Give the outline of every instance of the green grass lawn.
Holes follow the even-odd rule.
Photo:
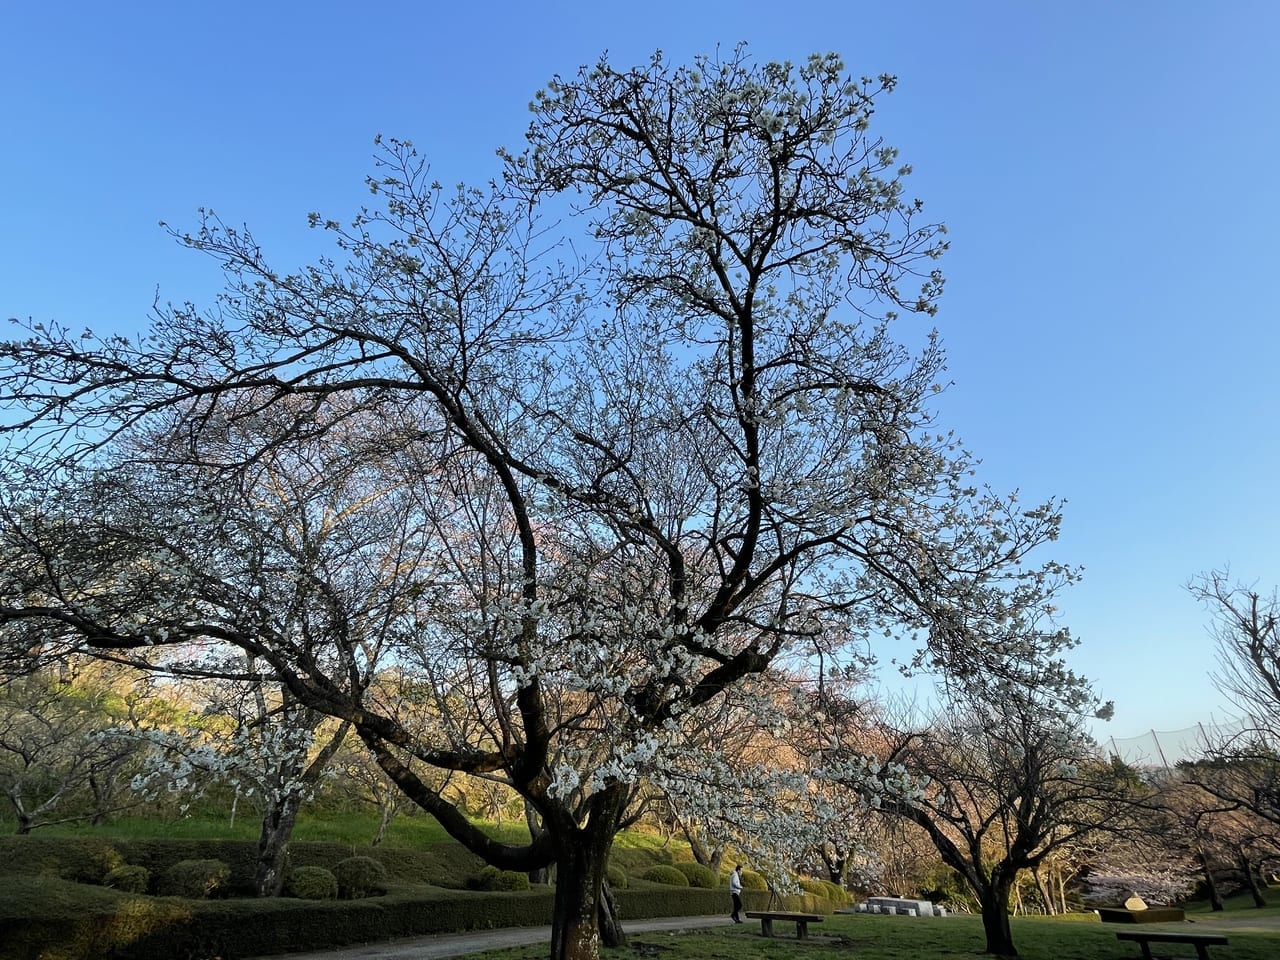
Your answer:
[[[981,919],[975,916],[951,916],[944,918],[912,918],[838,914],[813,927],[808,942],[795,941],[789,924],[776,924],[777,937],[771,940],[762,937],[757,922],[682,933],[635,934],[627,948],[601,951],[606,960],[634,960],[638,957],[680,960],[819,960],[823,957],[848,957],[860,960],[941,960],[985,957]],[[1137,944],[1116,940],[1116,931],[1142,929],[1131,925],[1101,924],[1093,913],[1054,918],[1012,918],[1013,938],[1023,960],[1141,960]],[[1280,906],[1255,910],[1246,897],[1229,901],[1227,911],[1216,914],[1194,907],[1187,914],[1196,924],[1155,925],[1144,929],[1179,929],[1194,932],[1223,932],[1230,938],[1229,946],[1209,948],[1214,960],[1277,960],[1280,956]],[[475,955],[482,960],[541,960],[546,954],[545,944]],[[1157,954],[1194,958],[1194,947],[1180,945],[1157,948]]]

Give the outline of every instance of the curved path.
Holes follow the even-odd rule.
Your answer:
[[[432,960],[461,956],[488,950],[551,942],[551,926],[540,926],[471,931],[467,933],[408,938],[378,943],[353,945],[328,950],[286,954],[258,960]],[[698,916],[694,917],[650,919],[623,923],[627,934],[656,931],[677,931],[727,925],[731,922],[727,916]]]

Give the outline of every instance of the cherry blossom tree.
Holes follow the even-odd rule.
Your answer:
[[[176,730],[153,728],[138,731],[138,738],[154,746],[146,770],[133,778],[133,789],[154,796],[162,791],[198,794],[217,782],[227,784],[234,790],[237,802],[243,797],[260,815],[260,829],[253,883],[258,896],[279,896],[283,888],[291,838],[302,804],[314,796],[349,730],[349,724],[336,722],[324,714],[299,705],[288,692],[258,678],[253,662],[245,662],[242,676],[253,680],[204,682],[205,714],[203,725]],[[226,669],[225,665],[212,668],[215,672]]]
[[[886,746],[883,763],[857,755],[844,759],[833,757],[825,775],[863,782],[868,764],[872,774],[914,778],[917,788],[905,797],[893,789],[876,806],[889,815],[916,825],[929,836],[943,861],[963,877],[980,903],[988,953],[1003,957],[1017,956],[1009,922],[1010,898],[1021,871],[1036,871],[1051,855],[1097,832],[1128,828],[1136,799],[1129,777],[1101,759],[1076,718],[1052,708],[1031,691],[1004,690],[995,698],[984,688],[954,690],[944,700],[946,709],[924,724],[885,724],[881,730]]]
[[[146,335],[100,337],[36,322],[0,351],[0,400],[10,411],[10,473],[27,481],[138,459],[135,435],[158,424],[179,471],[197,466],[211,489],[239,490],[261,465],[307,452],[362,423],[376,442],[355,442],[346,459],[408,505],[401,519],[335,566],[259,562],[239,534],[223,537],[218,499],[186,523],[187,544],[116,552],[139,537],[135,521],[92,527],[92,548],[67,558],[50,551],[26,512],[11,511],[10,541],[30,548],[12,559],[0,619],[28,631],[11,656],[68,646],[148,660],[210,641],[252,656],[256,680],[281,684],[298,704],[348,723],[396,785],[471,850],[504,869],[558,868],[551,957],[595,958],[604,868],[613,837],[647,791],[701,800],[700,819],[724,816],[706,805],[729,797],[742,830],[765,847],[794,840],[778,823],[778,799],[804,788],[789,770],[722,770],[700,720],[730,694],[772,703],[770,684],[813,663],[835,664],[881,630],[915,637],[914,661],[955,675],[1032,679],[1077,705],[1088,693],[1061,661],[1066,632],[1023,634],[1009,611],[1044,602],[1072,571],[1028,556],[1058,533],[1057,504],[1025,506],[974,484],[975,461],[933,417],[945,359],[936,335],[910,318],[935,314],[944,233],[904,191],[910,167],[869,130],[876,104],[895,79],[852,78],[836,55],[757,65],[742,48],[721,56],[620,70],[603,60],[538,92],[525,149],[504,151],[502,176],[484,188],[443,189],[408,141],[385,141],[369,186],[380,202],[346,225],[314,213],[311,224],[332,233],[340,255],[288,273],[273,266],[250,234],[205,211],[197,228],[174,236],[222,264],[229,286],[215,309],[163,306]],[[504,781],[536,811],[541,828],[525,847],[498,842],[471,823],[426,772]],[[437,723],[421,726],[369,680],[388,659],[438,693]],[[249,581],[189,576],[225,557],[271,576]],[[265,416],[272,427],[253,444],[226,445],[225,430]]]
[[[99,821],[137,803],[126,787],[132,773],[139,769],[148,748],[128,733],[140,721],[135,701],[94,678],[76,678],[70,670],[37,671],[0,684],[0,792],[12,815],[17,833],[26,834],[38,828],[63,823]]]

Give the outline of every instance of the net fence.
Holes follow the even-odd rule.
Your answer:
[[[1100,740],[1100,745],[1110,755],[1118,756],[1127,763],[1136,766],[1151,766],[1172,767],[1180,761],[1195,759],[1203,755],[1207,744],[1221,741],[1254,726],[1249,718],[1217,722],[1205,722],[1178,730],[1166,731],[1151,730],[1144,734],[1124,738],[1107,737]]]

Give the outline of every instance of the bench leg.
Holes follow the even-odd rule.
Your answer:
[[[762,936],[769,937],[773,937],[772,918],[765,917],[761,918],[762,930]]]
[[[807,936],[807,921],[801,920],[797,922],[797,939],[805,939]]]

